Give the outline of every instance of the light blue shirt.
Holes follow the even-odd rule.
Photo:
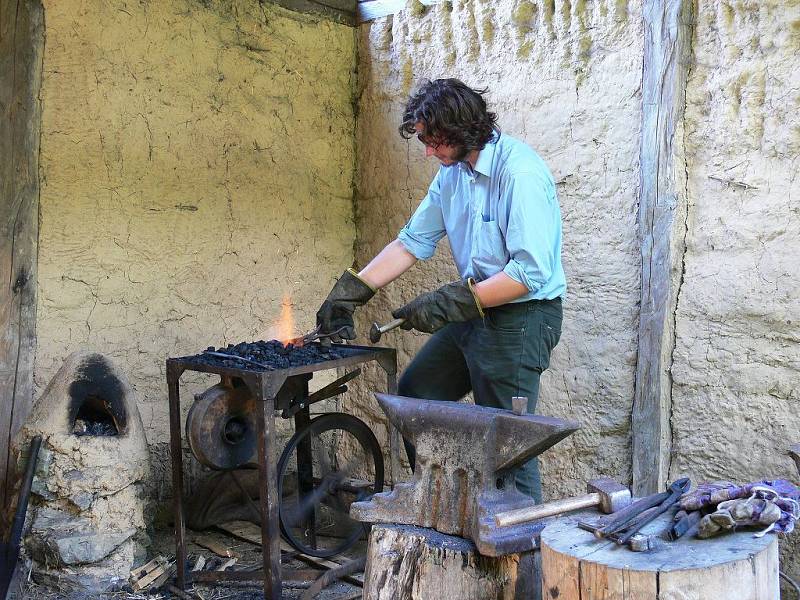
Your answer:
[[[438,241],[447,234],[455,262],[462,278],[472,277],[477,281],[485,280],[500,271],[526,286],[529,292],[514,302],[536,299],[552,299],[565,295],[566,283],[561,260],[562,222],[554,181],[544,161],[526,144],[506,134],[501,134],[481,150],[474,169],[465,161],[449,167],[442,166],[431,183],[427,194],[405,227],[400,231],[398,238],[407,250],[418,259],[427,259],[433,255]]]

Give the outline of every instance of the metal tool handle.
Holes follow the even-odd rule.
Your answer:
[[[374,322],[370,331],[370,339],[371,343],[377,343],[383,334],[402,325],[405,321],[405,319],[397,318],[382,326],[375,322]]]
[[[514,525],[581,509],[599,505],[601,501],[601,495],[598,493],[592,493],[579,497],[563,499],[534,506],[502,512],[495,515],[494,519],[496,527],[504,527]]]

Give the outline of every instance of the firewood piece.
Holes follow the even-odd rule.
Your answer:
[[[158,556],[145,565],[131,572],[130,584],[134,592],[143,591],[157,588],[164,584],[170,576],[174,573],[175,565],[173,561],[162,556]]]
[[[245,521],[231,521],[217,526],[217,528],[228,533],[236,538],[244,540],[259,546],[261,545],[261,531],[260,527],[252,523]],[[283,541],[281,541],[281,550],[288,553],[292,553],[293,557],[312,566],[320,567],[330,569],[337,568],[341,565],[333,561],[318,557],[314,557],[298,552],[293,548]],[[341,577],[342,580],[353,585],[363,585],[362,576],[357,574]]]
[[[261,529],[259,526],[247,521],[231,521],[215,526],[219,529],[231,535],[236,538],[244,540],[256,545],[260,546],[262,541],[261,534]]]
[[[224,571],[228,568],[236,564],[236,563],[238,559],[234,557],[235,558],[230,558],[226,561],[221,564],[216,570],[219,571]]]
[[[160,555],[145,564],[135,569],[131,570],[130,575],[130,579],[133,581],[137,581],[155,569],[167,562],[167,560],[164,556]]]
[[[212,551],[219,556],[227,558],[241,558],[241,555],[235,551],[227,547],[218,541],[208,536],[199,535],[194,537],[193,542],[197,545]]]
[[[495,557],[480,556],[473,543],[465,539],[443,534],[433,530],[414,526],[389,524],[373,526],[369,537],[363,595],[364,600],[454,600],[458,599],[485,600],[500,598],[513,598],[540,599],[540,593],[533,552]]]
[[[337,568],[326,571],[314,581],[312,585],[301,595],[301,600],[313,600],[319,592],[337,580],[353,573],[363,571],[366,563],[366,557],[361,557],[356,559],[346,562]]]
[[[201,571],[205,565],[206,564],[206,560],[204,556],[200,555],[199,555],[194,565],[191,570],[193,572]]]
[[[171,594],[176,596],[184,600],[200,600],[198,596],[193,594],[188,593],[171,584],[166,584],[165,589]]]

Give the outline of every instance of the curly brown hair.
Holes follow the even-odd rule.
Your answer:
[[[426,143],[443,144],[461,148],[465,151],[482,150],[499,130],[496,114],[488,111],[483,96],[488,90],[471,88],[457,78],[426,80],[407,102],[399,130],[402,137],[409,139],[418,133],[415,126],[418,122],[424,126],[423,136]]]

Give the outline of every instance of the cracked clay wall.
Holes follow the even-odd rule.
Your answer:
[[[687,90],[685,146],[689,192],[684,280],[678,297],[676,344],[673,359],[673,434],[672,475],[687,473],[707,479],[752,480],[770,475],[798,479],[793,463],[785,454],[789,444],[800,440],[800,211],[800,165],[800,77],[796,62],[800,47],[800,3],[782,0],[698,1],[691,62]],[[795,543],[783,545],[782,568],[791,573],[800,573],[800,557]]]
[[[352,28],[251,1],[173,0],[154,2],[45,0],[46,41],[43,62],[40,174],[41,179],[36,384],[41,391],[69,353],[84,346],[109,355],[129,377],[136,392],[154,463],[154,480],[160,493],[169,485],[166,473],[168,414],[164,368],[165,357],[196,353],[208,346],[262,338],[279,315],[284,294],[291,295],[298,328],[311,327],[318,304],[340,272],[352,263],[354,233],[352,195],[355,164],[353,98],[356,37]],[[212,384],[213,380],[185,375],[184,410],[191,392]]]
[[[636,225],[643,38],[640,3],[623,0],[576,1],[560,0],[461,0],[429,6],[412,3],[406,11],[361,26],[359,44],[359,106],[357,136],[359,160],[356,200],[357,237],[356,260],[361,267],[397,234],[424,195],[437,166],[416,140],[405,142],[396,131],[407,94],[424,78],[455,76],[471,85],[488,87],[490,106],[498,113],[501,129],[528,142],[548,162],[557,183],[564,222],[564,265],[569,284],[562,339],[543,378],[539,409],[542,414],[580,419],[584,428],[544,455],[542,467],[546,498],[584,491],[586,478],[602,473],[629,481],[631,470],[629,425],[635,375],[640,267]],[[391,309],[426,291],[457,277],[445,239],[433,259],[418,263],[409,273],[380,292],[360,315],[358,330],[365,333],[373,320],[389,321]],[[402,369],[428,336],[398,330],[386,336],[386,345],[397,346]],[[382,423],[381,411],[363,388],[354,401],[353,411],[373,423]],[[374,389],[384,389],[383,377],[373,369],[370,380]],[[385,438],[385,429],[377,424],[373,429]]]

